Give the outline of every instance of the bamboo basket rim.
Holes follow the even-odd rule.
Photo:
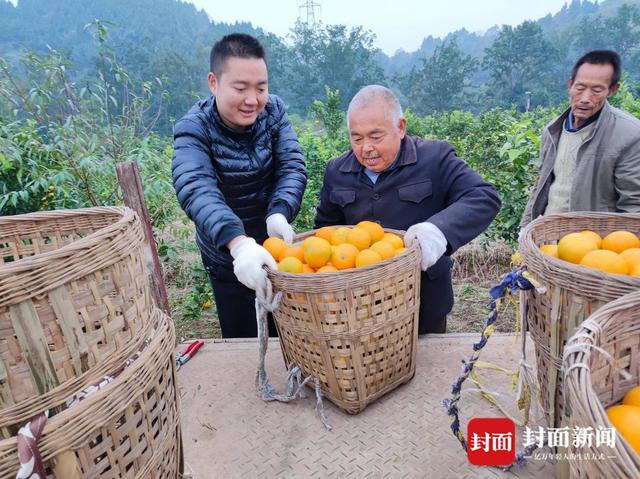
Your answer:
[[[91,245],[100,241],[114,233],[120,231],[134,221],[136,217],[135,211],[127,207],[107,206],[62,210],[53,210],[41,212],[37,212],[8,216],[0,216],[0,228],[16,225],[22,223],[44,222],[53,219],[62,219],[83,216],[98,216],[108,214],[119,218],[114,222],[70,243],[53,250],[18,259],[14,261],[0,265],[0,280],[8,276],[32,269],[49,261],[63,258],[78,250],[86,249]]]
[[[379,262],[359,268],[351,268],[334,272],[326,272],[309,274],[289,273],[283,272],[266,267],[269,276],[277,281],[287,281],[294,280],[303,288],[303,292],[308,292],[321,293],[324,291],[331,292],[344,289],[349,286],[351,282],[358,280],[360,276],[365,276],[372,271],[376,270],[380,275],[390,273],[392,274],[401,261],[406,258],[399,256],[395,256]],[[318,229],[314,229],[306,232],[297,234],[294,238],[294,242],[298,242],[314,235]],[[403,238],[406,231],[388,228],[383,228],[385,232],[393,233]],[[407,248],[407,253],[417,251],[419,247],[414,243]],[[337,228],[342,227],[348,227],[352,228],[356,225],[331,225]]]
[[[605,407],[593,387],[591,365],[594,358],[605,355],[598,348],[602,348],[602,340],[607,339],[606,345],[616,341],[621,337],[625,339],[628,335],[607,337],[606,328],[617,321],[616,317],[620,314],[628,311],[632,308],[640,308],[640,289],[615,299],[593,313],[567,342],[562,363],[565,387],[568,391],[575,389],[575,399],[571,394],[566,396],[567,403],[573,412],[577,404],[585,405],[576,416],[580,419],[587,415],[587,420],[597,423],[603,423],[610,428],[614,428],[606,413]],[[628,466],[632,465],[640,475],[640,456],[618,432],[617,437],[623,441],[616,441],[616,450],[621,443],[625,456],[620,458]],[[610,364],[611,374],[620,374]],[[634,334],[640,335],[639,320]],[[635,379],[640,382],[640,378]]]
[[[154,333],[148,344],[138,357],[114,380],[84,399],[78,404],[63,411],[47,420],[39,444],[43,453],[42,460],[47,461],[62,449],[71,447],[80,439],[66,438],[62,441],[69,444],[55,446],[50,443],[58,438],[52,438],[51,434],[77,419],[78,413],[97,406],[103,406],[95,410],[104,414],[94,414],[87,427],[100,427],[112,419],[117,412],[129,406],[136,397],[135,393],[140,386],[138,374],[144,370],[149,356],[161,354],[161,348],[168,348],[165,344],[170,343],[172,349],[175,342],[175,331],[171,319],[159,309],[153,310],[151,322],[154,326]],[[4,457],[17,449],[17,436],[0,440],[0,458]],[[117,395],[119,399],[117,411],[111,405],[113,395]],[[73,394],[83,391],[81,387]],[[108,404],[103,404],[108,397]]]
[[[597,355],[602,355],[602,352],[593,347],[602,339],[603,333],[602,323],[610,321],[612,317],[619,313],[629,310],[631,306],[640,307],[640,290],[639,290],[620,297],[605,305],[596,311],[585,320],[571,338],[568,339],[567,344],[564,348],[568,351],[564,354],[563,361],[564,369],[568,369],[566,365],[571,361],[577,360],[579,355],[584,354],[584,358],[580,358],[579,363],[586,364],[586,361]],[[570,345],[584,344],[587,345],[585,348],[574,351],[565,347]],[[571,375],[580,368],[573,368],[566,372],[565,376]],[[587,375],[591,375],[591,368],[583,367]]]
[[[525,227],[519,246],[520,252],[530,270],[540,268],[544,274],[542,275],[545,280],[550,278],[562,284],[562,287],[575,292],[583,291],[576,282],[568,282],[562,276],[568,273],[582,277],[584,281],[596,284],[604,282],[621,286],[628,292],[640,289],[640,278],[636,278],[626,275],[607,273],[591,268],[571,263],[551,256],[542,252],[534,241],[534,230],[539,229],[551,223],[570,223],[575,220],[580,221],[614,219],[636,221],[640,224],[640,214],[626,213],[578,212],[552,214],[538,217]]]
[[[142,244],[144,237],[141,224],[134,210],[127,207],[97,207],[72,210],[58,210],[11,216],[0,217],[0,235],[11,235],[5,232],[9,226],[14,229],[16,225],[61,218],[63,220],[89,216],[112,216],[114,221],[103,225],[94,231],[81,238],[77,238],[58,248],[0,264],[0,304],[7,306],[38,296],[89,273],[98,267],[108,267],[130,256],[131,252],[123,244],[130,245],[132,241]]]
[[[93,207],[69,209],[47,210],[24,213],[13,215],[0,215],[0,228],[4,226],[10,226],[17,222],[22,222],[45,221],[54,218],[63,218],[77,216],[78,214],[93,215],[100,215],[106,212],[116,212],[131,209],[126,206],[93,206]]]
[[[151,335],[159,322],[156,311],[151,311],[149,320],[143,323],[142,330],[138,331],[133,339],[127,342],[126,347],[117,350],[97,363],[80,375],[63,382],[54,388],[44,393],[20,401],[0,410],[0,428],[14,426],[22,422],[26,422],[40,412],[52,409],[63,404],[71,397],[93,381],[101,378],[123,363],[137,351]]]

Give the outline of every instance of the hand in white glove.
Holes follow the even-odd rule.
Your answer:
[[[519,244],[521,242],[523,238],[523,234],[524,228],[520,228],[518,234],[518,238],[517,240]]]
[[[447,241],[440,229],[433,224],[428,222],[413,224],[406,232],[404,238],[405,247],[409,247],[416,241],[420,244],[422,258],[421,263],[421,269],[425,271],[437,262],[440,257],[445,253],[447,246]]]
[[[292,244],[295,233],[293,229],[286,219],[284,215],[280,213],[275,213],[266,218],[267,234],[271,237],[277,237],[283,239],[288,244]]]
[[[267,277],[267,273],[263,268],[264,264],[275,270],[277,266],[276,262],[269,252],[264,248],[256,243],[254,239],[249,237],[245,237],[236,243],[229,251],[234,259],[233,264],[235,274],[239,281],[247,287],[253,290],[266,287]]]

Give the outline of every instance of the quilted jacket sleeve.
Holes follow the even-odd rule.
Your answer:
[[[219,249],[223,248],[230,240],[239,235],[244,234],[244,228],[242,222],[226,203],[223,195],[218,185],[218,176],[210,158],[210,141],[202,122],[197,115],[189,115],[178,122],[174,129],[174,149],[172,165],[172,177],[179,204],[190,219],[194,222],[199,233],[206,236],[206,240]]]

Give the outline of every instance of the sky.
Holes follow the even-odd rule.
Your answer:
[[[449,33],[462,28],[472,32],[483,32],[495,25],[509,24],[515,26],[526,20],[535,20],[548,14],[556,14],[567,0],[443,0],[312,0],[320,6],[321,19],[324,24],[342,24],[350,27],[362,26],[376,34],[375,45],[389,55],[400,49],[410,52],[418,49],[424,38],[429,36],[442,37]],[[233,23],[237,21],[246,21],[284,38],[299,16],[299,4],[308,3],[304,0],[187,0],[199,9],[204,9],[211,19],[220,22]]]

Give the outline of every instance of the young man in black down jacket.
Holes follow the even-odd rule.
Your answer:
[[[276,267],[275,259],[260,245],[269,236],[277,236],[291,243],[294,233],[290,223],[298,213],[307,179],[301,149],[281,99],[268,93],[268,74],[264,50],[256,38],[243,34],[230,34],[213,45],[208,83],[213,96],[196,103],[174,127],[173,181],[179,203],[196,227],[196,242],[201,252],[203,263],[210,275],[223,337],[254,337],[258,334],[254,306],[255,290],[265,286],[267,279],[263,266]],[[270,335],[276,335],[271,318],[269,324]]]

